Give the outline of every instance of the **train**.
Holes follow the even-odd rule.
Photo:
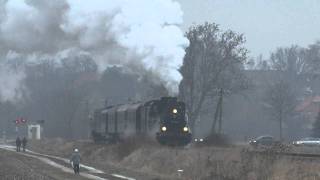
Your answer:
[[[95,110],[91,123],[91,136],[95,142],[102,142],[115,143],[130,137],[151,137],[163,145],[184,146],[190,143],[192,139],[192,134],[188,124],[188,118],[186,114],[185,102],[180,101],[175,97],[163,97],[159,99],[155,99],[143,102],[135,102],[110,106]]]

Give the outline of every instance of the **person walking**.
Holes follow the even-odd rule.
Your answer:
[[[22,141],[23,152],[25,152],[27,143],[27,138],[25,136]]]
[[[21,142],[19,135],[16,140],[16,151],[19,152],[20,152]]]
[[[80,166],[80,162],[81,158],[80,155],[79,150],[76,148],[72,154],[71,159],[70,157],[70,162],[74,170],[75,175],[76,174],[79,174]]]

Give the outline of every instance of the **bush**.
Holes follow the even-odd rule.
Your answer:
[[[208,145],[223,146],[227,146],[231,145],[231,142],[229,138],[225,135],[223,134],[219,134],[213,133],[211,134],[205,138],[204,139],[204,143],[202,144]]]
[[[147,146],[150,145],[154,146],[156,142],[151,139],[147,137],[141,136],[131,136],[133,137],[128,137],[124,139],[116,145],[116,152],[119,159],[120,160],[128,156],[133,152],[143,146]]]

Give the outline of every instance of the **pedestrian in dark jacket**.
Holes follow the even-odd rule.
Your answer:
[[[25,152],[26,146],[27,144],[27,140],[25,136],[22,141],[23,152]]]
[[[74,149],[74,153],[73,151],[71,158],[70,159],[70,164],[71,162],[74,170],[75,175],[76,174],[79,174],[80,164],[81,157],[80,156],[79,151],[78,149]]]
[[[16,143],[16,151],[19,152],[20,152],[21,142],[20,138],[18,137],[17,136]]]

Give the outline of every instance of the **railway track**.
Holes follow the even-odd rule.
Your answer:
[[[70,168],[70,164],[68,159],[63,158],[55,156],[37,153],[32,151],[27,150],[27,152],[23,153],[17,153],[17,154],[21,156],[25,156],[31,158],[40,160],[40,161],[64,172],[67,173],[73,174],[73,170]],[[135,180],[134,178],[128,177],[118,174],[108,174],[102,171],[86,165],[82,164],[81,163],[81,168],[83,171],[79,174],[85,178],[89,179],[98,180]],[[16,153],[15,148],[14,146],[4,145],[0,145],[0,149],[12,152],[12,153]]]

